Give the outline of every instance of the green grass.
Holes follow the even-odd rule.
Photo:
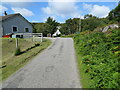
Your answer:
[[[15,39],[11,38],[7,39],[9,38],[3,38],[2,41],[2,60],[3,64],[7,62],[7,59],[8,61],[10,57],[13,57],[16,49],[16,44]],[[18,39],[19,45],[21,50],[23,51],[32,46],[33,44],[34,46],[34,42],[32,42],[32,39]]]
[[[82,57],[79,53],[78,55],[78,51],[79,51],[75,45],[74,44],[76,53],[77,59],[77,66],[79,70],[80,81],[81,83],[82,88],[89,88],[89,82],[88,79],[89,81],[89,76],[85,74],[84,73],[84,69],[86,68],[82,63]]]
[[[5,80],[6,79],[15,72],[22,67],[28,63],[26,62],[28,62],[39,53],[43,50],[47,48],[51,43],[51,41],[46,39],[44,39],[42,43],[39,42],[32,42],[32,39],[19,39],[19,46],[22,52],[20,55],[16,56],[14,54],[16,49],[15,44],[15,39],[3,39],[2,42],[3,42],[2,45],[2,51],[3,55],[2,64],[6,66],[7,67],[2,68],[2,80]],[[36,43],[36,45],[34,44]]]
[[[75,34],[72,34],[68,35],[61,35],[62,38],[71,38],[75,36]]]

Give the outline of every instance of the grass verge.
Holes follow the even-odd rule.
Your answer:
[[[82,63],[82,55],[78,54],[78,50],[79,51],[76,45],[74,43],[75,49],[77,60],[77,65],[79,72],[80,79],[81,85],[83,88],[89,88],[89,76],[85,74],[84,73],[85,67]]]
[[[44,39],[42,43],[38,42],[35,42],[35,43],[30,40],[21,39],[18,41],[21,41],[19,46],[20,46],[22,52],[23,53],[17,56],[14,55],[15,50],[15,45],[13,44],[15,44],[15,40],[11,39],[9,43],[8,44],[8,39],[7,42],[4,40],[3,41],[3,51],[2,49],[3,54],[3,58],[2,63],[4,66],[5,67],[0,69],[2,69],[2,73],[0,75],[2,75],[2,80],[5,80],[6,79],[15,72],[19,69],[25,65],[34,57],[39,53],[48,47],[51,43],[51,41],[46,39]],[[11,45],[14,45],[14,46],[9,46],[9,45],[11,41]],[[6,49],[5,47],[6,45]]]

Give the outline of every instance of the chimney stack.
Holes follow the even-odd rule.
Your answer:
[[[7,14],[7,12],[5,10],[4,13],[5,17]]]

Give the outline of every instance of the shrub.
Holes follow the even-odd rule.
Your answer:
[[[38,43],[35,44],[36,47],[41,45]]]
[[[105,33],[99,32],[95,32],[88,34],[76,35],[74,38],[76,48],[77,52],[78,55],[82,56],[81,62],[82,61],[81,67],[85,66],[84,67],[84,72],[81,72],[85,75],[88,75],[90,79],[88,80],[89,82],[88,88],[120,88],[120,80],[119,75],[120,77],[119,62],[120,48],[119,43],[120,45],[120,39],[119,34],[120,36],[120,31],[119,29],[115,29],[114,31],[113,29],[109,36]],[[85,31],[84,33],[86,33]],[[82,76],[81,78],[83,78]]]
[[[86,31],[79,33],[82,35],[90,34],[92,31],[86,30]]]
[[[15,56],[17,56],[21,54],[21,52],[20,47],[18,47],[17,49],[16,47]]]

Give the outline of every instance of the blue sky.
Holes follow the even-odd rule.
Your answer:
[[[110,10],[114,9],[117,5],[117,2],[75,2],[75,0],[71,1],[73,2],[68,2],[68,0],[65,2],[55,2],[54,0],[50,2],[3,2],[0,6],[0,10],[2,7],[2,11],[1,9],[0,12],[3,16],[2,12],[7,11],[8,14],[19,13],[21,13],[25,18],[31,22],[45,22],[45,21],[49,16],[54,18],[55,20],[59,22],[63,22],[68,19],[71,18],[76,18],[80,17],[83,18],[85,14],[90,14],[94,15],[98,17],[106,17],[110,11]],[[66,0],[62,0],[64,1]]]

